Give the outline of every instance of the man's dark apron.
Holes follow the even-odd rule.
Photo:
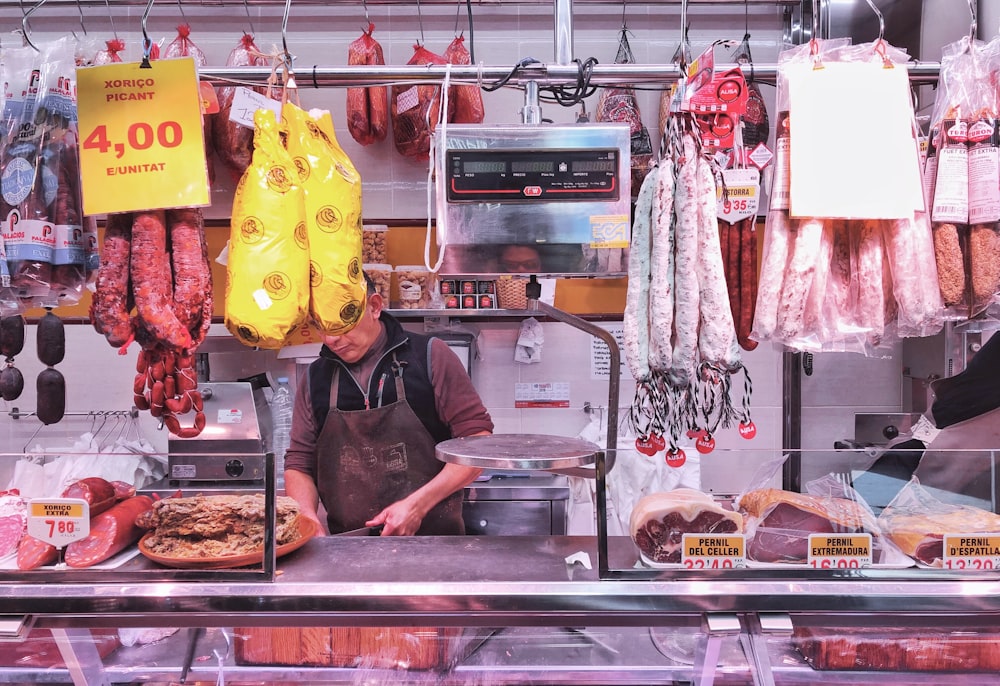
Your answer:
[[[397,401],[388,405],[365,410],[349,411],[337,409],[340,369],[334,371],[330,395],[330,408],[317,441],[317,485],[321,500],[328,513],[328,524],[331,534],[363,527],[367,521],[387,506],[405,497],[432,479],[443,467],[435,455],[436,442],[407,402],[402,376],[403,368],[393,357],[393,364]],[[421,535],[464,535],[462,515],[463,493],[460,489],[429,511],[417,533]]]

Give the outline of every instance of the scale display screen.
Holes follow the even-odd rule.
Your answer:
[[[618,175],[620,150],[616,149],[580,149],[504,150],[472,149],[448,150],[446,165],[448,176],[447,198],[449,202],[488,202],[493,203],[547,201],[618,200],[621,192],[621,185]]]

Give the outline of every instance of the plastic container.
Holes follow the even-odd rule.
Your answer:
[[[363,262],[368,263],[378,264],[387,262],[387,247],[388,225],[363,225],[363,241],[362,258]]]
[[[290,434],[293,412],[293,400],[288,382],[288,377],[279,377],[277,387],[272,395],[270,406],[273,426],[271,451],[275,454],[275,465],[278,483],[283,485],[284,459],[290,443]]]
[[[402,309],[426,309],[438,307],[434,302],[435,286],[432,273],[423,266],[397,266],[395,270],[399,295],[398,307]]]
[[[364,271],[372,280],[375,284],[376,290],[382,297],[387,308],[390,303],[391,280],[393,269],[391,265],[379,263],[371,264],[366,263],[363,267]]]

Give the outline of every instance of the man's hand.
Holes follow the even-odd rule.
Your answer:
[[[426,512],[415,501],[412,497],[408,497],[394,503],[385,508],[374,517],[366,522],[365,526],[374,526],[383,525],[382,536],[413,536],[419,530]]]
[[[286,494],[296,500],[299,505],[300,515],[312,520],[318,524],[318,532],[326,533],[326,524],[320,518],[318,514],[319,498],[315,484],[310,476],[295,470],[285,470],[285,488]]]

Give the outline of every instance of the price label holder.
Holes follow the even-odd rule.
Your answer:
[[[944,534],[943,539],[943,550],[942,565],[945,569],[961,571],[994,571],[1000,569],[1000,535],[983,533],[979,534],[966,534]]]
[[[89,504],[85,500],[76,498],[47,498],[43,499],[31,499],[28,503],[27,532],[32,537],[61,549],[74,541],[86,538],[90,532]]]
[[[723,171],[723,185],[717,188],[717,213],[719,218],[732,224],[739,222],[743,219],[756,216],[760,200],[760,173],[755,167],[746,168],[730,168]]]
[[[807,562],[808,566],[818,569],[856,569],[872,566],[872,539],[871,534],[863,533],[854,534],[810,534],[808,538],[808,555]]]
[[[80,158],[85,215],[163,208],[203,206],[210,204],[207,163],[205,155],[199,84],[194,58],[179,58],[153,62],[151,68],[143,68],[140,63],[118,63],[77,69],[78,108],[80,133]]]
[[[745,568],[745,537],[741,535],[715,535],[707,534],[687,533],[682,536],[682,548],[681,563],[684,568],[697,570]]]

